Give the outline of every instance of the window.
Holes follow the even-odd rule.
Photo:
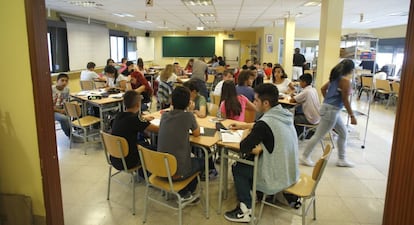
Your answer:
[[[121,60],[124,56],[125,58],[125,48],[126,38],[124,37],[114,36],[110,36],[110,54],[112,59],[116,62],[121,62]]]

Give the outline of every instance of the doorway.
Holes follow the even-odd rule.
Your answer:
[[[236,40],[224,40],[223,43],[223,51],[224,59],[227,65],[228,65],[235,68],[239,67],[240,53],[240,48],[241,44],[240,41]]]

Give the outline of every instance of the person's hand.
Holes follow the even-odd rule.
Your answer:
[[[144,115],[141,117],[147,121],[151,121],[155,119],[155,117],[150,115]]]
[[[356,116],[351,116],[351,124],[353,125],[357,125],[357,121],[355,117]]]
[[[234,123],[229,125],[229,129],[233,130],[237,130],[244,129],[244,127],[240,124]]]

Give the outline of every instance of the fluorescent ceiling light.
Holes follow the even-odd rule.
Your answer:
[[[152,21],[148,20],[140,20],[136,22],[140,23],[144,23],[143,24],[145,23],[148,24],[152,24]]]
[[[321,6],[321,2],[319,1],[311,1],[304,3],[303,6],[308,7],[310,7]]]
[[[188,6],[209,6],[213,5],[213,4],[212,0],[182,0],[183,3]]]
[[[387,15],[389,16],[408,16],[408,12],[394,12],[396,13],[391,13]]]
[[[101,4],[99,4],[93,1],[70,1],[70,4],[83,7],[93,7],[104,6]]]
[[[198,16],[196,17],[215,17],[215,14],[213,13],[199,13],[194,15]]]
[[[197,26],[196,29],[197,30],[201,31],[205,29],[204,28],[203,26]]]
[[[210,24],[214,24],[218,22],[214,20],[209,20],[211,21],[202,21],[205,23]]]
[[[125,17],[134,17],[136,16],[126,13],[113,13],[114,16],[117,16],[122,18]]]

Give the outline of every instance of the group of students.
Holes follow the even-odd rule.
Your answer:
[[[315,110],[307,114],[308,108],[314,109],[319,108],[316,91],[311,85],[312,81],[312,76],[308,74],[300,75],[299,82],[303,90],[292,98],[292,102],[302,103],[304,113],[300,119],[312,123],[320,122],[315,133],[309,141],[302,155],[299,157],[297,133],[293,123],[299,121],[299,117],[294,119],[294,115],[278,103],[279,91],[277,85],[269,83],[255,85],[254,89],[250,87],[252,81],[255,77],[251,70],[244,70],[240,72],[239,79],[245,83],[235,86],[231,72],[227,71],[221,85],[221,100],[220,109],[223,117],[239,120],[243,117],[243,110],[252,107],[262,116],[252,123],[231,124],[230,129],[247,129],[251,132],[244,132],[243,138],[240,144],[240,150],[247,159],[252,159],[251,151],[259,144],[263,151],[259,157],[257,185],[257,190],[271,196],[281,191],[297,182],[299,175],[298,162],[311,167],[315,165],[310,157],[316,145],[324,136],[334,128],[338,135],[337,147],[338,151],[338,157],[337,166],[346,167],[354,166],[346,158],[346,146],[347,130],[340,116],[341,108],[345,107],[351,119],[351,124],[357,123],[348,99],[351,88],[348,76],[354,68],[354,63],[350,60],[343,60],[331,70],[329,80],[321,88],[324,100],[318,114]],[[138,134],[146,131],[158,133],[157,151],[167,152],[175,156],[178,162],[177,173],[173,175],[174,180],[185,179],[196,171],[204,171],[204,160],[191,157],[192,148],[189,139],[189,129],[195,137],[201,134],[195,117],[203,117],[207,115],[206,99],[200,94],[196,82],[190,80],[182,86],[178,86],[171,92],[171,110],[163,112],[159,127],[150,123],[152,117],[139,115],[141,104],[140,94],[135,91],[127,91],[124,95],[124,103],[126,110],[117,114],[112,124],[112,134],[121,136],[127,139],[130,149],[129,153],[126,157],[127,167],[131,168],[140,163],[136,146]],[[250,191],[252,187],[253,175],[253,167],[237,162],[232,169],[237,198],[239,202],[234,210],[229,211],[224,214],[225,219],[236,222],[249,222],[251,218],[251,198]],[[180,193],[184,200],[198,202],[192,195],[197,185],[197,179],[184,188]],[[67,82],[67,75],[58,75],[57,85],[53,88],[63,93]],[[253,93],[253,100],[238,91],[238,87],[248,86]],[[110,158],[116,168],[122,169],[120,159]],[[56,107],[61,100],[55,99],[56,90],[54,90],[54,102]]]

